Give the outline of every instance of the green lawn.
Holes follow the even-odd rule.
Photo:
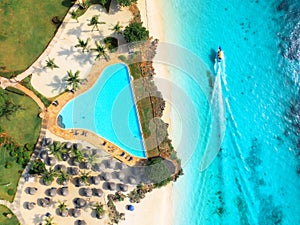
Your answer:
[[[35,144],[38,138],[41,124],[41,120],[38,116],[40,110],[36,103],[32,99],[25,95],[24,96],[4,90],[6,92],[11,101],[19,105],[23,108],[17,112],[9,118],[3,117],[0,118],[0,123],[1,127],[8,136],[12,138],[16,145],[24,146],[26,143]],[[22,170],[22,166],[16,163],[15,159],[11,158],[8,151],[0,147],[0,199],[12,201],[14,196],[7,193],[8,189],[13,189],[15,192],[19,177],[19,170]],[[13,165],[9,168],[5,168],[6,161],[11,161]]]
[[[35,0],[0,0],[0,19],[1,23],[0,36],[0,68],[0,75],[11,76],[11,72],[24,70],[32,64],[43,51],[57,30],[57,26],[52,23],[51,19],[57,15],[59,19],[63,19],[69,8],[72,5],[71,0],[49,0],[45,1]]]
[[[38,137],[40,129],[41,120],[38,116],[40,110],[36,103],[32,99],[25,95],[23,96],[7,91],[5,91],[8,95],[11,100],[16,104],[21,105],[21,109],[14,115],[9,118],[4,117],[0,118],[0,122],[1,126],[9,136],[13,138],[15,142],[19,144],[19,145],[23,145],[27,143],[35,143]]]
[[[2,205],[0,205],[0,224],[3,225],[18,225],[20,224],[18,220],[14,214],[6,207]],[[6,218],[8,217],[4,216],[8,214],[12,214],[12,217],[10,218]]]

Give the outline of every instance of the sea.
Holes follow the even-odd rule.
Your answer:
[[[214,0],[197,0],[191,1],[167,0],[159,2],[165,29],[165,42],[159,47],[169,53],[160,61],[168,66],[171,75],[172,99],[168,100],[171,106],[171,117],[180,125],[173,125],[171,136],[175,147],[182,162],[184,173],[174,184],[173,193],[173,225],[271,225],[275,224],[292,225],[300,225],[300,39],[300,0]],[[218,46],[222,47],[226,59],[222,77],[217,77],[214,69],[215,57]]]

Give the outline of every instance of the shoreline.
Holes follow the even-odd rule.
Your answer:
[[[126,217],[126,221],[122,221],[121,225],[128,225],[126,224],[135,225],[141,224],[148,225],[156,224],[159,225],[172,225],[173,220],[172,193],[173,184],[171,183],[164,187],[159,189],[155,189],[150,193],[147,194],[146,198],[141,201],[136,207],[136,210]],[[137,6],[140,12],[142,21],[144,26],[148,29],[151,37],[159,39],[160,42],[165,42],[165,37],[163,28],[164,26],[162,17],[156,14],[160,14],[159,0],[138,0]],[[156,77],[159,79],[170,80],[170,73],[164,65],[160,63],[155,63],[155,57],[154,60],[153,65],[156,74],[154,78],[154,82]],[[168,132],[171,139],[172,139],[170,134],[172,129],[171,116],[171,107],[170,103],[166,101],[166,106],[164,110],[162,118],[164,122],[169,123]],[[170,87],[163,87],[159,85],[159,82],[155,82],[161,92],[162,92],[164,99],[166,99],[164,96],[171,96],[171,91]],[[162,89],[164,92],[163,94]]]

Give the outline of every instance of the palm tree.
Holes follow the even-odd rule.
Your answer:
[[[62,216],[66,216],[68,212],[68,209],[66,203],[61,201],[58,201],[59,205],[58,204],[58,209],[61,215]]]
[[[82,154],[81,150],[77,149],[73,149],[72,154],[73,152],[73,161],[79,163],[77,164],[84,162],[85,160],[83,153]]]
[[[88,25],[89,26],[93,26],[91,31],[92,31],[96,28],[99,32],[99,28],[98,25],[100,24],[104,24],[106,23],[98,20],[99,18],[99,16],[98,15],[94,15],[91,19]]]
[[[48,60],[46,60],[46,66],[43,68],[50,68],[52,70],[55,68],[59,68],[54,62],[54,58],[52,59],[48,58]]]
[[[110,29],[113,31],[117,34],[122,34],[122,30],[123,26],[119,24],[121,23],[118,21],[117,24],[116,24]]]
[[[49,154],[53,154],[58,160],[62,161],[62,154],[67,153],[68,151],[67,149],[63,148],[64,145],[59,142],[55,141],[54,141],[52,145],[49,148],[49,149],[51,153]]]
[[[74,46],[77,48],[79,47],[82,48],[82,52],[84,52],[86,49],[88,53],[87,45],[88,47],[88,43],[90,39],[91,38],[87,38],[87,40],[85,41],[81,39],[78,37],[77,36],[78,42],[78,44]]]
[[[78,89],[80,85],[83,81],[83,80],[79,78],[79,74],[80,72],[78,69],[73,76],[73,72],[70,70],[71,71],[67,71],[68,76],[65,80],[68,84],[69,88],[70,86],[72,91],[73,89],[74,91]]]
[[[78,22],[76,23],[80,22],[78,21],[78,17],[79,17],[75,10],[72,10],[70,13],[72,19],[74,19]]]
[[[80,172],[79,180],[85,184],[86,186],[88,183],[89,176],[90,174],[90,170],[89,172],[83,171]]]
[[[54,217],[45,217],[44,222],[45,220],[45,225],[56,225],[53,221]]]
[[[42,176],[41,178],[43,182],[46,185],[50,185],[54,180],[54,176],[55,178],[58,174],[57,175],[57,171],[53,170],[54,169],[50,167],[48,171],[47,169]]]
[[[96,216],[98,219],[102,219],[105,212],[104,208],[102,203],[98,202],[94,205],[93,210],[97,211],[96,212]]]
[[[70,180],[71,176],[63,170],[61,170],[58,176],[57,181],[60,185],[64,185]]]
[[[100,42],[95,41],[96,47],[97,48],[91,48],[91,50],[97,52],[97,55],[95,59],[96,60],[103,56],[107,62],[109,59],[109,57],[107,53],[106,54],[106,49],[105,45],[104,45],[99,41]]]
[[[85,158],[87,163],[92,167],[99,161],[99,155],[95,153],[90,153],[92,154],[86,154],[86,157]]]

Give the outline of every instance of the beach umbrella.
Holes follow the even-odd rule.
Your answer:
[[[48,190],[48,195],[52,197],[54,197],[56,194],[56,190],[58,190],[54,187],[53,187],[49,189]]]
[[[56,164],[57,162],[55,158],[53,157],[48,157],[47,161],[48,165],[52,166]]]
[[[31,196],[32,195],[36,194],[37,190],[38,189],[34,187],[30,187],[28,188],[28,192]]]
[[[34,202],[27,202],[27,209],[30,210],[34,208],[35,204]]]
[[[112,179],[112,174],[107,172],[108,173],[102,173],[102,177],[105,181],[109,181],[108,180]]]
[[[124,192],[128,191],[128,186],[124,184],[119,184],[119,187],[120,191]]]
[[[65,165],[58,164],[53,168],[57,171],[62,171],[66,172],[66,170],[67,170]]]
[[[68,187],[63,187],[61,188],[60,189],[60,194],[63,196],[67,196],[69,192]]]
[[[62,211],[61,210],[60,215],[63,217],[67,217],[68,215],[68,211],[66,210]]]
[[[79,168],[77,167],[68,167],[68,172],[69,174],[74,176],[79,174]]]
[[[67,142],[64,147],[67,149],[71,149],[73,145],[71,142]]]
[[[80,150],[82,148],[82,144],[80,143],[75,143],[74,142],[73,147],[75,150]]]
[[[113,169],[115,166],[115,162],[112,160],[108,160],[107,163],[107,167],[111,169]]]
[[[50,202],[50,199],[48,198],[43,198],[41,199],[40,200],[41,206],[44,207],[45,207],[49,206]]]
[[[68,153],[62,153],[61,156],[63,161],[67,161],[70,157]]]
[[[92,183],[97,185],[98,184],[100,183],[100,177],[98,176],[92,176],[91,179]]]
[[[127,208],[129,211],[134,211],[134,206],[132,205],[128,205]]]
[[[130,176],[128,179],[130,184],[134,184],[132,185],[136,184],[136,179],[134,177]]]
[[[75,204],[79,207],[77,208],[81,208],[85,206],[86,205],[86,201],[85,200],[81,198],[77,198],[75,202]]]
[[[86,197],[91,197],[92,195],[92,190],[89,188],[85,188],[84,187],[83,192]]]
[[[45,145],[51,145],[53,142],[54,141],[50,138],[45,138]]]
[[[40,152],[39,157],[44,160],[47,159],[48,155],[48,151],[45,149],[44,149]]]
[[[72,210],[72,213],[73,217],[78,218],[81,214],[81,210],[76,208]]]
[[[87,223],[83,220],[78,220],[77,223],[77,225],[87,225]]]
[[[94,195],[100,197],[102,197],[103,193],[102,189],[93,189]]]
[[[116,184],[114,182],[110,182],[109,184],[108,182],[108,186],[110,190],[114,191],[116,188]]]
[[[117,174],[118,179],[122,181],[125,177],[125,176],[124,172],[121,171],[118,173]]]

